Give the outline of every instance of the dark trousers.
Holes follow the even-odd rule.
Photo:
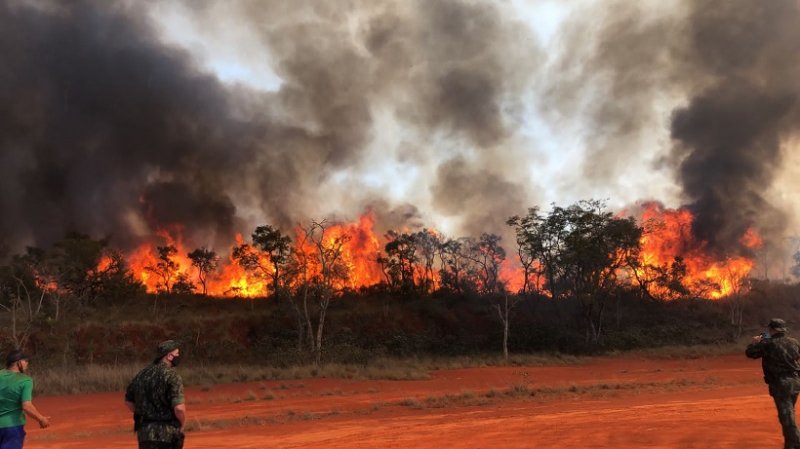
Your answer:
[[[784,438],[784,449],[800,449],[800,432],[796,423],[795,405],[798,397],[797,393],[791,394],[781,394],[773,396],[778,414],[778,418],[781,425]]]
[[[0,428],[0,449],[22,449],[26,433],[23,426],[10,427]]]
[[[139,449],[183,449],[183,437],[179,441],[171,442],[157,442],[155,441],[139,442]]]

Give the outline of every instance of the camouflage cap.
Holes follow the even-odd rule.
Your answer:
[[[786,332],[787,330],[786,324],[785,320],[778,318],[774,318],[769,321],[768,327],[772,329],[777,332]]]
[[[158,344],[156,351],[159,358],[164,356],[173,351],[181,346],[181,342],[177,340],[167,340]]]

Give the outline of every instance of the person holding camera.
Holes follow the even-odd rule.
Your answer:
[[[768,323],[766,331],[760,335],[754,337],[751,343],[747,347],[745,353],[747,357],[755,359],[761,358],[765,382],[768,386],[768,390],[775,403],[784,438],[784,449],[800,449],[800,432],[796,423],[795,407],[800,389],[800,343],[795,339],[786,335],[787,331],[786,322],[779,318],[774,318]]]

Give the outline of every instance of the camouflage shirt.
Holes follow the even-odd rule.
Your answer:
[[[135,404],[135,418],[139,423],[137,433],[139,441],[154,441],[171,442],[180,434],[178,421],[174,413],[174,407],[184,403],[184,396],[182,379],[174,368],[165,363],[159,362],[146,367],[137,374],[126,389],[125,400]]]
[[[800,372],[800,364],[797,359],[800,359],[800,343],[794,338],[788,337],[781,333],[754,343],[749,344],[745,352],[747,356],[754,359],[761,358],[764,377],[764,381],[771,386],[779,383],[781,379],[792,378],[796,378]]]

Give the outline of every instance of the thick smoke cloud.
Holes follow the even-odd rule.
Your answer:
[[[154,226],[166,227],[190,222],[198,230],[231,234],[234,220],[229,200],[222,189],[240,164],[252,157],[245,137],[253,131],[231,117],[231,97],[213,77],[197,72],[186,53],[163,47],[145,18],[135,8],[125,9],[118,3],[78,1],[63,7],[12,2],[0,2],[0,151],[0,211],[0,233],[8,242],[47,245],[70,230],[111,236],[126,245],[140,232],[147,233],[155,229],[139,228],[129,220],[143,207],[149,210]],[[193,212],[199,210],[215,210],[215,214]]]
[[[593,196],[593,188],[623,183],[631,158],[651,150],[642,146],[654,128],[667,133],[660,165],[674,171],[684,202],[697,213],[696,233],[714,248],[730,252],[746,227],[756,226],[769,237],[781,235],[786,219],[766,195],[783,160],[786,140],[796,136],[800,33],[798,3],[790,0],[767,1],[599,2],[595,7],[577,8],[544,50],[506,2],[461,0],[353,0],[348,2],[286,1],[114,2],[83,0],[68,3],[0,1],[0,253],[17,251],[27,244],[46,245],[70,230],[111,236],[118,245],[132,245],[161,229],[182,226],[188,244],[225,248],[237,231],[246,235],[255,225],[269,223],[286,228],[309,218],[352,218],[370,205],[385,226],[432,226],[430,212],[457,224],[459,233],[506,232],[505,218],[542,203],[539,192],[582,185],[582,197]],[[242,26],[256,37],[247,43],[246,54],[268,61],[280,82],[271,92],[223,83],[192,54],[167,41],[155,17],[166,4],[212,39]],[[525,113],[534,103],[552,133],[569,134],[577,129],[562,124],[579,120],[578,138],[588,146],[583,160],[567,168],[581,172],[577,182],[543,186],[530,175],[536,152],[520,148],[536,144],[521,137]],[[416,168],[402,201],[352,175],[366,173],[377,156]],[[387,120],[394,123],[392,139],[385,139]]]
[[[566,75],[547,84],[555,115],[584,114],[590,124],[587,131],[592,141],[584,170],[587,178],[603,184],[619,177],[631,155],[651,149],[640,147],[636,134],[655,127],[667,127],[672,144],[661,160],[674,168],[682,190],[683,201],[696,215],[694,230],[697,237],[722,254],[734,252],[740,247],[739,240],[748,227],[755,227],[769,239],[777,240],[785,229],[786,216],[765,197],[785,156],[783,145],[798,129],[798,97],[800,62],[795,56],[800,46],[800,7],[796,1],[782,0],[766,2],[693,0],[671,5],[668,10],[654,2],[619,2],[576,14],[569,23],[564,52],[555,70]],[[683,104],[675,107],[665,121],[657,107],[669,96],[686,99]],[[599,99],[586,106],[586,97]]]
[[[0,235],[16,250],[22,244],[46,245],[70,230],[112,236],[118,244],[127,245],[149,237],[160,228],[182,227],[192,244],[214,246],[267,221],[287,228],[302,219],[327,214],[356,214],[372,203],[393,222],[414,204],[388,206],[381,192],[362,191],[351,210],[332,210],[324,190],[335,174],[363,163],[364,155],[375,136],[375,108],[387,108],[423,142],[459,141],[450,157],[429,156],[428,163],[450,165],[468,151],[475,166],[464,169],[475,177],[488,176],[480,168],[514,132],[508,113],[518,101],[529,77],[530,62],[540,54],[528,32],[492,3],[403,1],[353,2],[345,7],[319,2],[173,2],[198,24],[253,27],[262,41],[252,54],[268,59],[283,84],[274,92],[257,92],[244,87],[226,85],[204,70],[187,52],[165,42],[142,4],[85,0],[70,3],[5,1],[0,4],[0,155]],[[503,209],[458,211],[466,223],[500,224],[526,205],[509,203]],[[438,187],[431,193],[441,205],[459,196],[456,190]],[[506,188],[525,188],[510,181],[501,182]],[[489,176],[496,176],[504,167],[495,165]],[[409,220],[420,222],[416,211]]]
[[[697,215],[695,230],[699,236],[718,248],[731,247],[748,226],[760,225],[768,231],[782,230],[785,220],[784,215],[763,198],[782,160],[781,143],[800,129],[798,118],[798,95],[800,91],[800,61],[795,56],[800,47],[800,3],[789,0],[766,2],[733,1],[729,2],[699,1],[691,6],[689,28],[693,47],[691,68],[708,81],[705,85],[695,86],[689,105],[674,112],[671,133],[676,143],[674,154],[679,160],[679,174],[684,191]]]

